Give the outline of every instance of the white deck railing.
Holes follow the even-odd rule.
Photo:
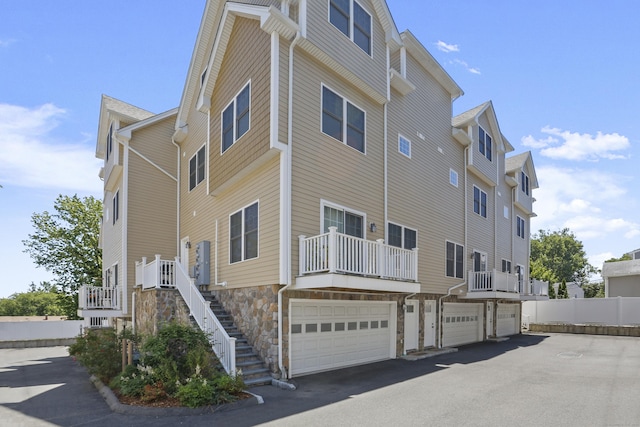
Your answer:
[[[494,269],[490,271],[469,271],[469,281],[468,288],[469,292],[489,291],[493,292],[502,291],[500,292],[520,293],[517,276]]]
[[[155,260],[150,263],[146,263],[146,258],[142,258],[142,262],[136,262],[136,284],[142,286],[143,289],[160,288],[177,288],[199,327],[203,330],[209,339],[213,349],[227,373],[231,375],[236,375],[236,338],[230,337],[211,309],[210,302],[206,301],[176,256],[175,261],[161,260],[157,254]]]
[[[176,286],[176,279],[175,275],[176,265],[176,261],[162,260],[160,259],[161,255],[156,254],[154,261],[147,263],[147,258],[143,257],[141,262],[136,262],[136,285],[140,285],[145,289],[167,287],[171,288]]]
[[[86,310],[98,310],[102,309],[107,310],[121,310],[121,286],[117,286],[112,288],[95,286],[83,286],[79,289],[78,300],[79,309]]]
[[[314,237],[299,236],[299,275],[328,272],[333,273],[343,273],[408,281],[417,281],[418,277],[418,249],[408,250],[384,244],[384,240],[372,241],[337,232],[337,227],[330,227],[329,232]]]
[[[537,279],[530,279],[529,285],[527,291],[527,295],[544,296],[548,296],[548,283]]]

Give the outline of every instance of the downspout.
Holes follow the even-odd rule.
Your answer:
[[[215,224],[215,241],[214,264],[214,285],[217,286],[227,287],[227,281],[219,282],[218,281],[218,244],[219,246],[218,237],[218,219],[216,219]]]
[[[467,192],[468,188],[468,175],[467,171],[469,150],[472,144],[469,144],[464,151],[464,158],[465,162],[464,167],[464,247],[465,255],[463,259],[465,264],[467,258],[466,253],[468,241],[468,196]],[[450,296],[452,291],[467,284],[467,280],[449,288],[446,295],[443,296],[438,299],[439,318],[438,327],[438,348],[442,348],[442,331],[443,299]],[[463,272],[464,275],[466,273],[466,269]]]
[[[292,150],[293,138],[292,134],[293,122],[293,113],[292,109],[293,99],[293,64],[294,66],[293,55],[295,46],[302,36],[298,31],[289,48],[288,91],[287,146],[288,168],[287,172],[288,176],[287,184],[288,188],[287,194],[291,197],[292,163]],[[283,363],[283,329],[282,325],[283,321],[283,292],[292,286],[291,275],[291,253],[292,245],[290,237],[287,244],[289,248],[287,284],[278,291],[278,364],[282,379],[288,379],[288,374]],[[287,226],[291,231],[291,203],[288,203],[287,222]]]
[[[175,141],[173,135],[171,139],[172,144],[176,146],[177,150],[177,163],[178,167],[177,174],[177,209],[176,216],[177,224],[176,222],[177,245],[177,249],[176,254],[179,255],[181,254],[181,250],[180,243],[181,239],[180,232],[180,211],[181,199],[180,194],[181,172],[181,161],[180,154],[181,150],[179,145]],[[184,262],[181,258],[181,263]],[[189,268],[186,265],[185,268]]]

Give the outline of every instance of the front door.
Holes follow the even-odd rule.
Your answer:
[[[493,323],[494,315],[493,317],[494,304],[491,300],[486,303],[486,337],[489,338],[489,337],[494,335]]]
[[[415,300],[406,300],[405,309],[405,318],[404,325],[405,323],[404,338],[404,351],[416,350],[418,347],[419,321],[419,313],[418,309],[419,305],[419,301]]]
[[[424,347],[434,347],[436,334],[435,330],[436,310],[436,300],[425,300],[425,313],[424,336]]]

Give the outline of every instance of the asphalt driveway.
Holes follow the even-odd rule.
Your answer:
[[[640,426],[640,338],[557,334],[533,334],[514,337],[506,342],[478,344],[460,347],[458,352],[416,361],[394,360],[294,379],[297,391],[281,390],[271,386],[259,387],[251,390],[264,398],[265,404],[207,414],[191,415],[176,415],[159,410],[153,415],[118,414],[112,411],[90,381],[85,370],[68,356],[65,347],[0,350],[0,426],[163,426],[167,425],[212,426],[246,426],[261,425],[284,426],[514,426]]]

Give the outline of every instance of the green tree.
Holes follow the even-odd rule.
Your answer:
[[[569,299],[569,295],[566,283],[566,280],[563,279],[558,288],[558,293],[557,298],[560,299]]]
[[[553,232],[541,230],[531,239],[531,250],[530,265],[531,277],[553,283],[564,282],[576,282],[581,285],[587,283],[589,275],[598,271],[589,263],[583,245],[569,229],[565,229]]]
[[[548,293],[549,299],[556,299],[556,293],[553,284],[549,283],[548,286]]]
[[[76,318],[77,300],[77,290],[84,285],[93,285],[99,282],[102,272],[102,256],[99,244],[100,221],[102,214],[102,202],[91,196],[82,198],[75,195],[71,197],[61,195],[55,200],[54,207],[56,213],[52,214],[46,211],[42,213],[34,213],[31,220],[36,231],[22,242],[27,248],[23,251],[29,254],[37,266],[43,267],[54,275],[54,285],[67,297],[63,299],[69,318]]]
[[[7,298],[0,299],[0,316],[61,316],[67,314],[62,303],[66,296],[58,291],[56,287],[46,282],[42,282],[39,288],[32,283],[28,292],[22,293],[16,293]]]
[[[604,282],[599,283],[590,283],[582,285],[582,289],[584,290],[584,298],[604,298]]]
[[[606,262],[614,262],[627,261],[632,260],[631,256],[629,254],[625,254],[619,258],[615,258],[615,257],[605,261]]]

